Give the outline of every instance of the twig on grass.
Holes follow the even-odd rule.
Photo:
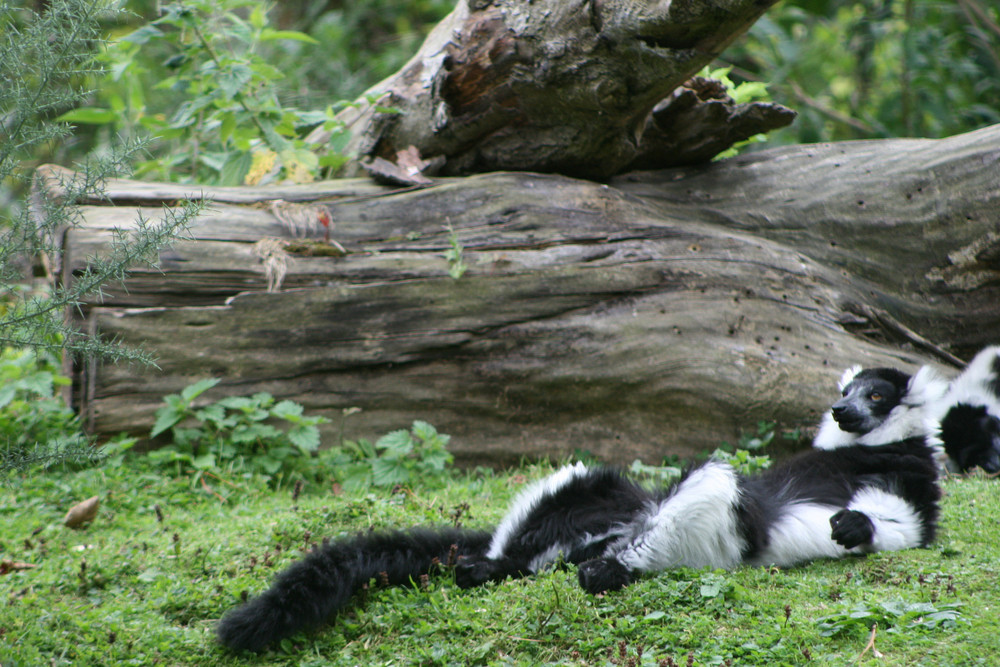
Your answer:
[[[855,665],[860,663],[866,653],[871,649],[873,657],[880,658],[884,656],[875,648],[875,641],[877,633],[877,623],[874,623],[871,628],[871,633],[867,644],[864,649],[855,661]]]

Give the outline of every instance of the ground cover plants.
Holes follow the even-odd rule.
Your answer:
[[[318,631],[291,638],[262,655],[228,655],[213,641],[214,622],[244,594],[260,592],[277,572],[323,538],[372,527],[459,522],[471,527],[497,522],[509,498],[528,482],[552,470],[547,466],[528,466],[505,472],[478,471],[454,474],[445,485],[368,486],[346,491],[331,479],[281,482],[251,471],[221,476],[208,489],[136,455],[114,457],[97,469],[38,471],[6,479],[0,498],[0,665],[354,665],[358,664],[771,665],[964,665],[989,664],[995,658],[985,649],[1000,633],[996,602],[1000,597],[1000,484],[984,477],[946,479],[941,537],[932,548],[813,564],[788,570],[745,568],[730,572],[679,569],[646,579],[620,593],[594,597],[579,590],[572,566],[531,578],[463,592],[444,574],[403,589],[380,589],[375,581],[354,609]],[[95,494],[102,500],[95,522],[79,531],[62,527],[62,517],[70,506]]]

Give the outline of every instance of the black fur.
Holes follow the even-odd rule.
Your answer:
[[[952,407],[940,421],[940,437],[948,456],[963,473],[978,467],[989,474],[1000,472],[1000,419],[989,414],[986,407],[981,405],[975,406],[961,403]]]
[[[949,459],[951,469],[965,472],[978,467],[990,474],[1000,472],[1000,346],[991,346],[980,351],[955,380],[934,413],[940,428],[930,435],[932,442],[942,446]]]
[[[860,489],[875,488],[898,495],[912,504],[919,515],[922,529],[920,547],[932,543],[936,533],[940,494],[933,452],[921,438],[911,438],[904,441],[876,446],[854,445],[831,450],[816,450],[805,452],[758,474],[741,480],[742,505],[757,510],[741,520],[752,535],[766,535],[766,527],[774,523],[779,513],[791,503],[812,502],[844,507]],[[745,556],[753,558],[766,544],[757,545],[758,552],[750,551]],[[870,538],[857,544],[870,542]]]
[[[662,490],[645,490],[616,469],[598,468],[585,471],[534,505],[511,535],[508,550],[500,557],[489,558],[490,533],[455,529],[398,531],[364,534],[326,544],[280,574],[268,591],[226,614],[217,628],[220,641],[232,649],[257,651],[296,632],[319,625],[348,605],[353,595],[372,578],[384,578],[391,585],[405,585],[431,570],[434,562],[447,563],[451,551],[460,554],[454,569],[456,581],[461,588],[526,575],[539,568],[533,561],[544,558],[557,544],[564,560],[577,564],[580,586],[592,593],[616,590],[634,581],[641,573],[616,559],[617,545],[646,529],[651,508],[684,492],[680,482]],[[928,545],[935,536],[939,494],[932,452],[919,438],[877,447],[857,445],[831,451],[811,450],[758,474],[737,479],[739,494],[733,510],[742,547],[739,562],[756,562],[770,545],[769,531],[791,505],[814,502],[840,509],[829,515],[831,539],[848,549],[872,544],[875,525],[863,512],[845,508],[859,490],[877,488],[903,497],[920,516],[921,534],[918,545]],[[783,565],[817,557],[805,549]],[[718,535],[724,541],[733,536]]]
[[[601,555],[613,539],[624,534],[621,527],[629,524],[642,509],[656,497],[613,468],[595,468],[585,476],[575,478],[555,493],[542,498],[521,524],[516,538],[500,559],[487,559],[484,553],[464,559],[455,568],[456,583],[461,587],[466,588],[493,581],[530,574],[532,561],[554,545],[560,545],[562,559],[570,563],[578,564]],[[581,540],[587,536],[605,536],[601,539]]]
[[[854,434],[847,441],[834,425],[829,448],[810,450],[754,475],[740,476],[727,464],[712,460],[687,471],[677,483],[649,491],[615,469],[568,466],[522,492],[494,533],[454,529],[422,529],[363,534],[326,544],[280,574],[269,590],[225,615],[217,628],[220,641],[231,649],[256,651],[301,630],[317,626],[347,606],[356,592],[374,577],[403,586],[432,570],[435,562],[454,564],[455,581],[461,588],[532,574],[562,559],[577,566],[580,586],[592,593],[621,589],[643,574],[679,565],[734,568],[742,563],[788,566],[814,559],[876,550],[926,546],[935,538],[940,494],[933,451],[922,436],[860,444]],[[909,376],[889,369],[857,373],[854,381],[870,404],[867,416],[857,410],[858,400],[841,412],[844,423],[858,429],[873,415],[878,416],[878,428],[865,430],[864,438],[907,431],[915,413],[891,411],[909,395]]]
[[[869,543],[874,535],[874,527],[871,520],[863,512],[844,509],[837,512],[829,519],[832,530],[832,538],[839,544],[848,549]]]
[[[459,554],[483,551],[491,538],[488,532],[455,529],[417,530],[362,534],[330,542],[320,547],[281,573],[266,592],[226,614],[217,627],[218,640],[232,649],[258,651],[270,644],[302,630],[318,626],[347,605],[355,593],[373,578],[386,577],[390,585],[405,585],[433,569],[435,562],[446,564],[453,550]]]

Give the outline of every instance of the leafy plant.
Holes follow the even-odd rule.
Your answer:
[[[228,397],[201,408],[194,407],[193,402],[206,391],[218,383],[219,379],[204,379],[190,385],[179,393],[166,396],[162,407],[157,410],[155,423],[150,434],[154,438],[170,430],[172,444],[147,454],[152,462],[162,465],[189,465],[197,471],[216,471],[228,467],[271,476],[295,471],[297,463],[316,452],[321,441],[317,425],[329,421],[321,416],[305,417],[302,405],[287,400],[276,402],[270,394],[263,392],[247,397]],[[286,428],[279,428],[274,422],[287,424]]]
[[[795,124],[769,135],[771,143],[796,143],[893,136],[945,136],[1000,122],[1000,20],[1000,7],[994,2],[971,0],[956,3],[867,0],[794,0],[776,5],[724,54],[724,61],[735,65],[733,72],[743,78],[768,81],[775,100],[800,112]]]
[[[98,76],[101,68],[94,58],[95,45],[102,44],[102,22],[116,15],[108,3],[76,0],[45,3],[46,10],[37,13],[20,4],[0,3],[0,102],[0,184],[14,193],[27,193],[33,178],[37,186],[29,199],[10,202],[0,213],[0,345],[56,351],[63,349],[80,354],[148,361],[148,356],[83,334],[64,320],[63,313],[79,307],[89,298],[99,297],[103,285],[121,280],[135,263],[155,263],[158,250],[180,233],[201,209],[201,203],[190,202],[166,210],[157,220],[137,219],[130,228],[118,230],[109,252],[93,259],[69,281],[34,289],[26,287],[32,276],[32,261],[58,256],[64,231],[82,221],[78,201],[102,199],[106,179],[125,173],[135,155],[144,149],[140,142],[117,144],[79,165],[72,175],[53,170],[37,173],[33,168],[40,157],[50,155],[74,133],[70,126],[52,118],[87,98],[88,92],[80,88],[88,78]]]
[[[449,234],[448,240],[450,247],[445,253],[445,257],[448,263],[448,272],[451,277],[456,280],[462,277],[469,268],[463,258],[463,248],[454,229],[450,225],[448,226]]]
[[[767,84],[759,81],[743,81],[737,84],[729,77],[732,67],[725,67],[713,69],[707,66],[700,71],[698,75],[707,78],[716,80],[723,84],[727,93],[736,104],[745,104],[755,101],[770,101],[770,96],[767,90]],[[746,146],[767,141],[767,136],[763,134],[756,134],[745,140],[735,143],[731,147],[715,156],[713,160],[719,160],[737,155]]]
[[[56,394],[58,387],[69,384],[69,379],[58,374],[53,360],[32,350],[7,348],[0,352],[0,471],[23,470],[30,466],[62,460],[87,461],[94,459],[96,455],[83,434],[76,416]]]
[[[281,178],[299,182],[311,182],[323,168],[335,169],[347,160],[330,144],[318,145],[305,137],[317,125],[331,132],[334,140],[345,139],[333,105],[322,111],[302,111],[281,102],[277,84],[285,75],[261,54],[262,47],[276,41],[316,44],[316,40],[301,31],[277,30],[269,26],[268,6],[246,0],[186,0],[165,5],[162,16],[124,36],[108,48],[105,56],[113,76],[99,84],[98,106],[80,108],[63,115],[63,120],[109,126],[129,136],[145,131],[167,141],[156,151],[159,156],[140,164],[137,171],[163,178],[237,185],[257,185]],[[165,70],[152,90],[146,89],[151,69]],[[150,63],[147,51],[164,54],[162,64]]]
[[[911,603],[900,600],[879,603],[874,609],[863,603],[843,611],[818,619],[817,624],[821,635],[827,637],[833,636],[856,629],[868,630],[875,624],[889,632],[899,632],[910,629],[946,629],[953,628],[963,619],[960,611],[961,603],[940,603],[936,604],[921,602]]]
[[[396,430],[381,437],[373,445],[369,440],[345,441],[333,454],[342,484],[350,490],[359,490],[369,486],[386,487],[411,484],[419,480],[424,485],[440,485],[450,476],[449,465],[454,458],[445,448],[451,436],[439,433],[430,423],[418,420],[413,422],[410,430]]]
[[[734,467],[739,473],[747,475],[771,466],[771,458],[765,454],[758,455],[753,453],[761,450],[773,441],[776,434],[775,423],[762,421],[757,424],[755,431],[741,433],[739,441],[735,449],[725,444],[713,452],[711,457],[728,463]]]
[[[638,459],[635,459],[629,468],[630,473],[638,478],[647,478],[659,484],[667,484],[679,478],[681,474],[681,467],[667,465],[655,466],[645,464]]]

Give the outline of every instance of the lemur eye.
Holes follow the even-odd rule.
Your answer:
[[[876,392],[875,392],[870,395],[870,399],[874,402],[880,402],[883,398],[883,397],[880,393]]]

